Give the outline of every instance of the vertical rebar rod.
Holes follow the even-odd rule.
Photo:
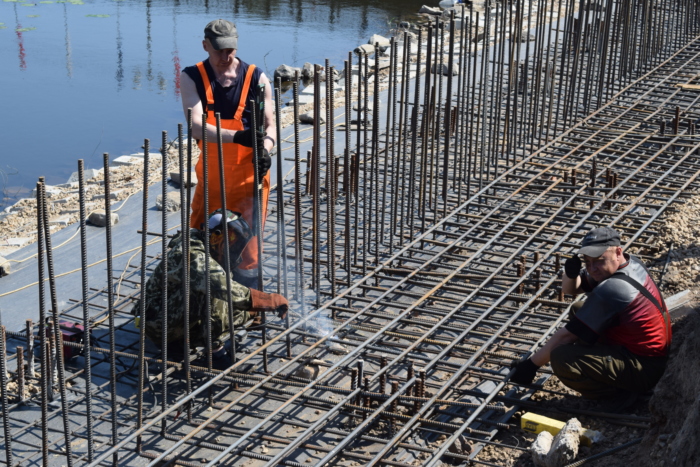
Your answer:
[[[190,296],[190,278],[190,213],[191,191],[192,182],[191,178],[192,162],[192,147],[194,143],[194,139],[192,133],[193,121],[192,108],[187,108],[187,159],[185,169],[187,172],[187,181],[186,186],[185,201],[182,205],[183,215],[183,258],[185,262],[183,266],[183,280],[184,296]],[[185,356],[184,365],[186,381],[186,391],[188,396],[192,391],[190,360],[190,310],[189,301],[185,301],[184,306],[184,337],[183,348]],[[186,407],[188,423],[192,423],[192,404],[188,402]]]
[[[295,239],[296,283],[296,298],[300,305],[302,314],[302,320],[306,318],[307,311],[305,306],[304,256],[302,227],[301,192],[301,162],[299,120],[299,104],[298,100],[299,72],[296,70],[293,84],[294,106],[293,112],[294,116],[294,167],[295,171],[294,184]]]
[[[139,361],[138,370],[139,372],[137,401],[137,423],[136,430],[140,429],[143,424],[143,414],[144,402],[143,400],[146,375],[145,350],[146,298],[146,268],[148,236],[148,221],[147,217],[148,207],[148,203],[150,144],[150,140],[146,139],[144,142],[144,158],[142,192],[142,214],[141,237],[141,267],[139,307]],[[141,452],[142,444],[142,437],[138,436],[136,444],[136,452]]]
[[[258,250],[258,280],[257,289],[264,292],[264,284],[262,275],[263,267],[263,227],[264,223],[263,214],[263,193],[262,189],[263,179],[260,172],[260,161],[265,147],[259,147],[257,138],[253,138],[254,206],[254,220]],[[264,101],[258,103],[254,100],[250,100],[249,105],[251,112],[251,127],[257,134],[264,126],[263,122],[264,116]],[[220,168],[220,179],[222,194],[222,206],[225,206],[225,193],[223,154],[222,148],[220,115],[216,113]],[[228,307],[233,363],[235,363],[235,345],[233,311],[230,278],[227,276]],[[263,349],[263,372],[268,373],[268,367],[267,336],[266,313],[261,309],[261,334]],[[225,226],[224,254],[229,267],[228,230]],[[224,217],[226,213],[224,208]]]
[[[49,284],[51,300],[55,345],[57,372],[64,430],[66,462],[69,467],[73,466],[72,451],[72,436],[70,426],[69,410],[67,398],[66,379],[64,364],[63,340],[60,328],[59,314],[53,258],[53,252],[49,224],[48,210],[46,206],[46,198],[45,185],[42,184],[42,195],[44,230],[46,249],[47,268],[49,277]],[[105,173],[105,185],[107,185],[109,175]],[[111,271],[108,260],[108,270]],[[106,173],[109,169],[105,168]]]
[[[335,154],[334,101],[334,70],[330,65],[329,60],[326,60],[326,87],[327,91],[326,108],[327,115],[326,120],[327,158],[327,222],[328,232],[327,236],[328,244],[328,276],[330,284],[331,299],[336,297],[336,278],[335,274],[336,266],[336,244],[337,238],[335,230],[336,222],[336,203],[338,190],[337,185],[338,181],[337,174]]]
[[[0,399],[2,403],[4,445],[6,457],[5,461],[8,466],[13,466],[12,437],[10,427],[9,407],[7,389],[8,385],[7,372],[6,347],[6,340],[5,329],[2,323],[2,314],[0,310]],[[24,399],[23,392],[23,386],[19,390],[19,399],[21,403]],[[20,363],[18,357],[18,374]],[[19,346],[18,351],[22,348]]]
[[[344,61],[345,79],[345,143],[343,173],[343,189],[345,197],[345,227],[344,250],[347,288],[351,286],[352,275],[351,246],[351,211],[353,199],[353,192],[351,186],[350,152],[351,136],[351,125],[352,95],[351,91],[352,81],[352,52],[348,53],[348,60]]]
[[[43,221],[42,222],[43,200],[41,194],[42,183],[38,182],[36,186],[37,230],[37,259],[38,273],[39,303],[39,337],[41,348],[41,420],[42,442],[42,466],[48,467],[49,463],[48,436],[48,399],[51,386],[47,347],[45,291],[44,258]]]
[[[278,231],[277,242],[278,264],[281,268],[281,276],[278,276],[278,282],[281,282],[282,286],[278,286],[278,293],[283,293],[284,297],[288,297],[288,277],[286,231],[285,204],[284,199],[284,182],[281,125],[281,80],[279,77],[276,83],[275,94],[276,142],[277,150],[276,159],[276,173],[277,171],[276,189],[278,210],[277,215]],[[291,358],[291,335],[287,334],[285,341],[286,345],[287,358]],[[285,328],[289,329],[290,325],[291,313],[287,313],[285,320]]]
[[[167,251],[168,239],[167,234],[168,230],[167,215],[168,211],[167,182],[168,173],[167,132],[163,130],[161,144],[161,170],[162,222],[161,249],[162,271],[161,307],[162,319],[162,323],[161,327],[162,337],[161,343],[162,349],[161,386],[162,391],[161,396],[161,409],[166,412],[168,405],[168,380],[167,376],[168,346],[168,263]],[[165,436],[167,427],[167,418],[163,418],[161,425],[161,436]]]
[[[110,170],[109,172],[109,154],[103,153],[104,179],[105,217],[106,252],[107,266],[107,302],[110,343],[110,386],[111,390],[110,399],[112,413],[111,420],[111,425],[112,431],[111,436],[113,445],[118,444],[118,424],[117,401],[116,340],[114,298],[113,275],[112,238],[111,199]],[[114,465],[118,465],[118,455],[115,451],[112,461]]]
[[[313,181],[312,185],[312,222],[313,226],[312,233],[312,269],[313,285],[315,293],[315,306],[318,308],[321,304],[321,288],[320,283],[321,277],[320,238],[321,230],[320,193],[321,177],[320,173],[321,169],[321,143],[320,139],[321,127],[320,129],[321,112],[320,71],[319,66],[314,65],[314,74],[313,135],[311,177]]]
[[[84,162],[81,158],[78,162],[79,215],[80,225],[81,259],[82,299],[82,304],[84,335],[84,345],[83,350],[85,385],[86,423],[86,429],[88,440],[88,461],[92,463],[94,456],[93,424],[92,415],[92,379],[91,346],[90,318],[88,298],[88,293],[89,289],[88,278],[87,241],[86,223],[87,219],[85,193]],[[33,352],[33,348],[28,348],[28,352]]]
[[[27,356],[27,373],[28,377],[32,378],[36,378],[35,371],[34,341],[33,327],[33,323],[32,319],[26,319],[26,325],[25,330],[26,334]]]
[[[223,266],[225,271],[227,295],[227,310],[229,325],[229,332],[231,347],[231,355],[232,363],[236,363],[236,351],[235,326],[233,304],[231,292],[232,268],[236,266],[230,262],[230,251],[228,227],[228,215],[226,198],[227,188],[225,180],[225,169],[223,149],[223,142],[220,112],[215,114],[216,124],[217,152],[219,171],[219,187],[221,202],[222,219],[223,229]],[[255,124],[256,110],[253,102],[251,114],[252,121],[251,126],[257,131]],[[256,174],[255,180],[256,192],[259,180]],[[253,152],[253,160],[257,162],[257,153]],[[257,174],[258,163],[254,163],[254,170]],[[258,288],[262,289],[262,282],[259,282]],[[258,264],[258,269],[262,270],[262,264]],[[257,231],[258,238],[263,234]],[[258,219],[258,212],[253,216]],[[258,139],[254,137],[254,142]]]
[[[204,215],[203,224],[204,228],[205,260],[205,307],[206,357],[207,368],[210,373],[213,368],[212,328],[211,317],[212,308],[211,285],[210,227],[208,220],[210,213],[209,186],[209,156],[207,122],[208,118],[207,113],[201,115],[201,122],[202,134],[200,158],[202,162],[203,174],[203,178],[202,182],[204,199]],[[213,393],[211,389],[208,392],[208,396],[209,406],[213,405]]]
[[[455,23],[453,15],[454,10],[451,9],[449,23],[449,51],[447,71],[447,84],[445,102],[444,133],[444,143],[442,183],[443,213],[443,217],[447,216],[448,204],[448,200],[447,196],[448,188],[449,164],[450,152],[450,138],[452,122],[451,117],[451,110],[453,77],[454,49],[454,43]],[[444,72],[442,65],[440,72]]]

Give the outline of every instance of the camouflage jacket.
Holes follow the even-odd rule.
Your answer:
[[[190,288],[189,295],[190,317],[190,347],[206,346],[206,318],[207,314],[206,297],[206,278],[204,233],[192,228],[190,236]],[[186,298],[183,283],[183,236],[179,232],[168,245],[170,249],[167,255],[167,325],[168,343],[180,344],[184,342],[184,306]],[[210,255],[209,265],[210,271],[211,333],[214,346],[218,345],[220,337],[229,331],[229,323],[226,272]],[[145,296],[146,304],[146,336],[160,348],[162,342],[163,314],[162,310],[163,270],[163,261],[156,268],[146,284]],[[231,280],[231,295],[233,307],[234,326],[239,326],[248,321],[251,302],[249,289]],[[136,301],[131,313],[138,316],[140,312],[140,301]]]

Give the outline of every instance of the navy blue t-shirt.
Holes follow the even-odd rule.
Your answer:
[[[216,80],[214,71],[210,64],[208,59],[205,59],[204,65],[211,83],[214,100],[214,111],[220,113],[222,119],[233,119],[240,100],[242,88],[246,74],[250,65],[239,59],[240,64],[236,78],[231,86],[224,87]],[[200,100],[205,108],[207,100],[203,81],[197,65],[194,66],[186,67],[183,71],[194,81]],[[263,71],[257,66],[253,73],[247,98],[246,103],[252,99],[256,99],[258,92],[257,86]],[[250,128],[250,114],[247,104],[242,116],[243,125],[245,129]],[[193,118],[201,118],[198,116],[193,116]]]

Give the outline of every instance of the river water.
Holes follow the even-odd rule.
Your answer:
[[[180,69],[206,58],[201,43],[204,25],[212,19],[225,18],[236,22],[239,33],[239,58],[262,67],[271,78],[275,68],[282,63],[301,67],[304,62],[321,63],[327,58],[341,69],[347,53],[376,33],[386,35],[397,21],[410,18],[424,3],[435,4],[421,0],[387,0],[380,2],[365,0],[66,0],[1,0],[0,5],[0,94],[2,105],[0,116],[0,208],[28,195],[39,176],[45,176],[48,184],[64,183],[77,168],[77,160],[83,158],[88,169],[102,166],[102,153],[107,152],[112,158],[140,151],[144,138],[150,138],[153,150],[160,147],[160,132],[165,129],[174,138],[178,123],[183,122],[179,90]]]

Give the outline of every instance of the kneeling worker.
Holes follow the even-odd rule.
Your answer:
[[[179,232],[169,243],[170,250],[167,255],[167,335],[168,347],[177,352],[184,342],[184,322],[185,300],[189,300],[190,330],[190,344],[193,348],[206,346],[207,341],[206,328],[206,293],[207,281],[204,231],[192,229],[190,235],[190,284],[189,297],[186,297],[182,281],[185,264],[183,253],[183,235]],[[224,223],[228,223],[230,264],[233,269],[240,261],[241,253],[252,237],[248,224],[236,213],[229,212],[225,221],[220,209],[209,217],[211,258],[209,263],[212,355],[216,369],[226,369],[232,364],[223,344],[222,335],[229,333],[228,292],[224,256]],[[288,309],[288,301],[279,294],[270,294],[246,287],[232,280],[230,285],[234,322],[234,327],[241,326],[262,311],[275,311],[281,319],[285,317]],[[161,260],[146,284],[146,315],[145,331],[148,338],[160,349],[162,341],[162,315],[163,265]],[[132,314],[140,315],[140,304],[138,300],[132,310]]]
[[[608,227],[592,229],[584,238],[579,254],[583,255],[585,270],[578,255],[565,261],[562,289],[567,294],[587,293],[587,298],[565,327],[559,330],[537,351],[529,358],[518,363],[510,381],[520,384],[528,384],[532,382],[539,367],[550,362],[553,371],[563,384],[579,392],[584,398],[595,399],[613,398],[617,403],[620,410],[634,403],[637,395],[653,388],[663,374],[671,341],[670,318],[661,294],[646,268],[636,257],[623,253],[619,233]]]

